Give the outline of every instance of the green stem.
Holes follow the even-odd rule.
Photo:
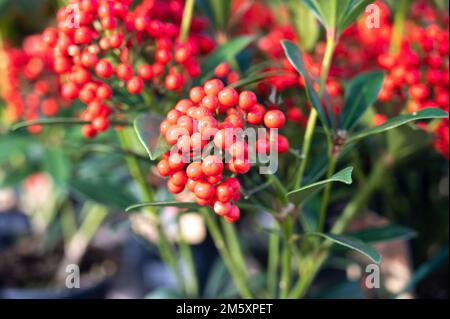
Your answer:
[[[234,263],[232,258],[226,246],[222,233],[221,233],[212,213],[206,209],[201,209],[212,238],[218,251],[234,282],[242,297],[246,299],[252,299],[252,294],[248,287],[245,279],[239,270]]]
[[[332,187],[332,183],[328,183],[325,187],[321,203],[320,210],[319,219],[318,230],[319,232],[323,232],[325,227],[326,218],[330,197]],[[337,155],[331,155],[328,172],[327,175],[327,179],[329,179],[334,175],[336,167],[337,161]]]
[[[241,249],[240,243],[238,238],[234,224],[228,222],[224,219],[221,219],[222,226],[229,249],[234,262],[239,268],[239,270],[243,275],[248,282],[248,274],[245,259]]]
[[[390,51],[391,54],[399,54],[403,37],[405,21],[408,8],[409,0],[400,0],[398,8],[397,8],[394,20],[394,30],[392,34],[391,44]]]
[[[67,276],[65,271],[68,264],[78,264],[85,253],[92,239],[106,217],[109,211],[104,206],[91,202],[86,202],[84,208],[86,208],[87,213],[79,229],[65,247],[65,254],[64,258],[60,264],[57,274],[59,280],[63,280]]]
[[[267,270],[268,268],[267,281],[267,287],[271,298],[276,298],[277,294],[277,278],[279,253],[280,239],[280,235],[278,234],[279,228],[277,223],[276,230],[275,228],[269,237],[269,244],[268,263]]]
[[[177,258],[176,250],[168,238],[162,227],[159,216],[154,208],[150,207],[146,207],[145,212],[150,215],[156,220],[156,224],[159,240],[158,247],[161,257],[167,265],[170,266],[176,277],[179,287],[186,292]],[[154,202],[154,195],[153,190],[149,186],[145,177],[146,175],[143,171],[138,160],[132,156],[127,156],[126,159],[130,174],[139,187],[143,201],[148,202]],[[118,132],[119,141],[124,149],[133,149],[133,143],[132,139],[134,132],[132,129],[125,129]]]
[[[301,157],[302,158],[299,170],[298,170],[294,180],[294,190],[299,189],[302,185],[303,180],[305,172],[310,151],[311,145],[315,130],[317,121],[318,115],[317,111],[313,108],[311,111],[308,121],[302,148],[302,152]],[[327,36],[327,43],[326,50],[322,64],[322,71],[319,86],[319,96],[322,96],[325,91],[326,87],[326,82],[331,66],[333,56],[336,45],[336,41],[334,35]]]
[[[180,37],[180,42],[184,43],[188,38],[192,20],[195,0],[186,0],[185,6],[184,9],[182,22],[181,26]]]
[[[291,238],[293,229],[293,222],[291,216],[288,216],[286,220],[283,224],[284,228],[284,241],[282,257],[282,270],[280,284],[280,297],[283,299],[287,298],[290,290],[291,284],[291,260],[292,258],[290,238]]]
[[[198,278],[192,251],[189,245],[186,241],[182,234],[181,234],[179,239],[180,251],[182,257],[186,264],[188,272],[188,277],[186,280],[186,290],[188,297],[192,297],[195,298],[199,296]]]
[[[357,195],[346,207],[343,213],[333,227],[330,233],[337,234],[342,234],[346,229],[350,222],[364,207],[374,192],[379,188],[383,181],[383,177],[386,173],[386,169],[391,166],[391,159],[386,158],[383,160],[378,161],[374,169],[371,173],[365,186]],[[291,294],[291,297],[296,299],[301,298],[305,295],[329,254],[329,250],[331,246],[330,242],[325,242],[322,247],[318,249],[316,253],[313,254],[313,262],[309,264],[306,260],[303,265],[300,278]],[[304,266],[306,263],[308,266]]]

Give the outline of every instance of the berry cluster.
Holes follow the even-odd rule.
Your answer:
[[[93,137],[109,128],[109,119],[116,110],[115,106],[118,102],[113,99],[113,91],[125,89],[129,94],[140,94],[147,83],[157,93],[167,90],[176,91],[182,89],[188,79],[200,75],[200,69],[197,59],[200,55],[210,52],[214,47],[214,42],[202,33],[207,25],[204,19],[193,17],[190,35],[186,41],[180,41],[179,36],[184,4],[184,0],[144,0],[132,10],[133,0],[71,0],[68,6],[60,9],[57,15],[58,23],[57,28],[47,28],[42,35],[46,43],[53,48],[54,66],[56,72],[64,77],[65,81],[61,93],[63,97],[70,99],[78,98],[88,107],[80,117],[91,124],[83,126],[83,132],[86,137]]]
[[[187,187],[195,196],[198,203],[203,206],[211,205],[216,213],[232,222],[238,221],[240,214],[239,210],[235,203],[240,199],[240,182],[232,175],[246,174],[251,168],[249,153],[254,152],[261,154],[269,154],[272,145],[276,145],[280,154],[288,151],[289,147],[287,139],[280,134],[269,133],[266,129],[279,129],[283,127],[286,121],[284,113],[276,109],[267,110],[264,106],[258,103],[256,95],[250,91],[244,91],[240,93],[230,87],[225,87],[223,82],[218,79],[211,79],[202,86],[195,87],[190,90],[189,99],[183,99],[176,104],[175,108],[170,111],[160,126],[160,132],[173,148],[171,152],[165,154],[157,166],[160,176],[169,177],[167,184],[169,191],[175,194],[181,193]],[[264,136],[259,136],[254,145],[249,145],[239,132],[249,127],[255,127],[266,128]],[[210,155],[207,150],[209,146],[218,151]]]
[[[15,122],[22,118],[27,121],[39,119],[42,116],[50,117],[56,115],[62,106],[68,106],[68,101],[59,97],[59,77],[53,72],[52,57],[51,51],[45,44],[40,35],[32,35],[25,39],[21,48],[13,48],[5,47],[0,53],[0,79],[4,80],[0,83],[1,93],[6,102],[6,115],[11,122]],[[38,133],[41,129],[40,125],[29,126],[30,133]]]

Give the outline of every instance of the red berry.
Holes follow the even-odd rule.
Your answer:
[[[223,82],[217,79],[214,79],[210,80],[205,83],[203,88],[206,95],[218,95],[220,91],[222,91],[224,87],[224,86]]]
[[[253,92],[249,91],[243,91],[239,96],[239,105],[242,109],[247,110],[251,109],[252,108],[256,105],[257,101],[257,97],[256,96]]]
[[[200,180],[203,176],[202,164],[198,163],[199,162],[194,162],[189,165],[186,170],[187,176],[191,179],[196,181]]]
[[[224,217],[228,222],[234,223],[238,221],[240,217],[240,211],[238,207],[236,206],[232,206],[230,213]]]
[[[199,104],[205,96],[205,92],[202,87],[195,87],[190,90],[190,97],[191,101],[197,104]]]
[[[114,72],[114,70],[112,64],[108,60],[104,59],[102,59],[96,64],[95,71],[98,76],[102,78],[108,78],[112,76]]]
[[[239,100],[239,96],[236,90],[232,88],[228,88],[219,92],[218,97],[220,102],[223,106],[230,107],[235,107]]]
[[[228,215],[230,214],[232,209],[232,205],[228,202],[224,203],[220,201],[216,201],[214,205],[214,210],[216,214],[223,217]]]
[[[195,186],[195,190],[194,192],[196,196],[200,199],[207,200],[209,200],[214,196],[215,192],[214,186],[209,183],[205,182],[200,182]]]
[[[264,117],[264,123],[267,128],[270,128],[279,129],[283,127],[285,123],[286,119],[284,113],[278,110],[271,110],[266,113]]]
[[[138,67],[138,75],[144,80],[151,80],[153,77],[153,70],[152,66],[148,65],[149,64],[145,64]]]
[[[173,174],[171,178],[169,180],[173,185],[180,186],[184,187],[186,184],[188,180],[188,178],[185,172],[186,171],[181,170]]]
[[[202,165],[202,169],[203,173],[207,176],[216,176],[220,174],[222,174],[224,167],[222,160],[222,159],[217,156],[211,155],[203,159]]]
[[[121,80],[127,81],[131,79],[133,76],[133,70],[131,66],[132,65],[121,63],[123,64],[119,64],[116,69],[116,73],[117,77]]]
[[[163,159],[158,163],[157,168],[159,174],[164,177],[170,176],[172,174],[172,170],[169,165],[169,163],[167,159]]]
[[[137,77],[132,77],[127,83],[127,90],[132,94],[137,94],[141,92],[143,88],[144,84],[141,78]]]

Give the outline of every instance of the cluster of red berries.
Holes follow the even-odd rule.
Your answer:
[[[43,116],[48,117],[55,116],[59,111],[61,106],[67,107],[69,101],[59,98],[59,77],[53,72],[52,55],[49,49],[42,40],[41,35],[32,35],[25,39],[21,48],[13,48],[5,47],[0,54],[0,78],[2,81],[0,84],[1,94],[6,102],[6,115],[11,122],[15,122],[21,119],[28,121],[38,119]],[[30,133],[38,133],[41,129],[40,125],[29,126]]]
[[[254,151],[260,154],[269,154],[272,145],[276,145],[280,154],[288,151],[289,144],[286,138],[280,134],[269,133],[266,129],[279,129],[283,127],[286,121],[284,113],[276,109],[268,110],[262,105],[258,103],[256,95],[250,91],[237,92],[234,88],[226,87],[220,79],[213,79],[208,81],[202,86],[192,88],[189,93],[189,99],[183,99],[176,104],[175,108],[170,111],[160,126],[160,132],[174,149],[167,153],[157,166],[160,176],[169,177],[167,184],[170,192],[176,194],[180,193],[187,187],[195,196],[198,203],[203,206],[210,205],[218,215],[225,217],[228,221],[233,222],[238,221],[240,214],[239,209],[235,204],[240,198],[240,182],[234,177],[225,177],[234,175],[245,174],[251,169],[249,154]],[[249,145],[239,132],[251,126],[265,128],[265,136],[259,136],[254,145]],[[203,154],[210,145],[217,150],[220,155]]]
[[[214,47],[214,42],[202,33],[207,25],[206,19],[194,17],[192,22],[190,36],[183,42],[179,40],[180,26],[183,14],[184,0],[144,0],[132,10],[133,0],[71,0],[68,6],[60,8],[57,15],[58,24],[56,28],[51,27],[44,30],[43,37],[48,46],[53,47],[54,70],[65,78],[61,93],[63,97],[70,99],[78,98],[88,107],[80,117],[91,124],[83,126],[83,132],[86,137],[93,137],[109,128],[109,118],[114,112],[113,90],[125,88],[129,94],[140,94],[146,84],[151,85],[152,91],[157,93],[164,90],[175,91],[182,89],[188,79],[200,75],[200,69],[197,59],[201,54],[209,53]]]

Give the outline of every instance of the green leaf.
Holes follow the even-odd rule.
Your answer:
[[[4,163],[10,159],[11,155],[17,152],[25,152],[28,147],[33,144],[34,141],[27,136],[21,136],[10,134],[6,134],[8,135],[0,136],[0,164]]]
[[[366,243],[377,243],[398,240],[408,240],[413,238],[417,236],[417,233],[413,230],[409,228],[401,226],[395,225],[387,225],[387,226],[372,228],[360,231],[344,234],[348,236],[358,239]]]
[[[294,67],[302,76],[305,82],[306,86],[306,91],[309,99],[316,110],[322,123],[326,127],[330,127],[330,125],[318,94],[314,88],[312,77],[305,65],[301,51],[296,44],[290,41],[286,40],[282,40],[281,43],[285,53],[289,61]]]
[[[339,33],[341,33],[362,14],[369,4],[373,3],[375,1],[373,0],[349,0],[348,3],[346,11],[342,14],[339,20],[338,25],[338,29]]]
[[[330,234],[326,234],[322,233],[313,232],[311,233],[307,233],[306,235],[318,236],[324,238],[333,242],[339,245],[350,249],[358,252],[368,257],[372,261],[377,264],[381,264],[381,257],[379,253],[373,248],[369,245],[359,240],[359,239],[343,235]]]
[[[43,159],[43,167],[46,172],[48,172],[55,182],[60,187],[65,187],[70,178],[71,174],[70,160],[61,148],[50,148],[45,151]]]
[[[226,29],[229,20],[231,9],[231,0],[209,0],[209,6],[211,9],[213,16],[215,25],[217,29],[221,29],[222,30]]]
[[[71,188],[74,192],[82,196],[98,203],[104,205],[121,209],[124,209],[130,205],[131,203],[136,202],[136,198],[127,191],[123,184],[119,183],[113,183],[107,180],[75,180],[70,183]]]
[[[306,5],[298,0],[287,0],[289,10],[290,14],[291,22],[295,28],[297,34],[299,39],[301,39],[300,44],[301,48],[306,51],[310,51],[313,50],[320,36],[320,28],[313,14]]]
[[[160,135],[159,127],[162,121],[161,118],[151,114],[143,114],[135,119],[134,124],[134,128],[140,142],[145,149],[149,156],[152,161],[156,160],[163,154],[170,149],[170,146],[166,143],[165,138]]]
[[[183,208],[196,209],[201,207],[196,203],[192,202],[165,201],[167,202],[159,202],[143,203],[130,206],[126,208],[126,211],[129,212],[134,210],[138,210],[142,208],[149,207],[172,207]]]
[[[329,183],[336,182],[340,182],[348,185],[352,184],[352,177],[353,167],[349,167],[341,171],[336,174],[329,179],[318,182],[312,184],[290,192],[286,195],[291,202],[298,204],[304,201],[311,196],[325,187]]]
[[[385,124],[351,135],[350,136],[347,142],[349,143],[354,142],[372,135],[382,133],[387,131],[401,126],[414,121],[430,119],[439,119],[448,118],[449,114],[441,109],[435,108],[428,108],[420,111],[409,114],[401,115],[388,120]]]
[[[337,36],[341,34],[351,23],[355,21],[368,5],[374,1],[372,0],[304,0],[304,2],[327,30],[329,33],[336,33]]]
[[[288,73],[284,71],[267,71],[269,72],[264,72],[252,75],[247,76],[243,79],[236,82],[228,86],[231,87],[236,88],[240,88],[266,80],[272,77],[282,76],[283,75],[287,75]]]
[[[255,36],[243,36],[241,37],[234,38],[216,49],[216,50],[209,55],[207,59],[203,62],[202,69],[202,82],[210,78],[214,71],[217,66],[224,62],[228,62],[232,60],[232,59],[252,42],[255,40]]]
[[[354,127],[358,122],[362,116],[367,110],[377,99],[383,84],[384,78],[384,72],[375,71],[361,74],[351,80],[346,91],[346,102],[343,108],[343,111],[340,117],[341,129],[348,130]]]

